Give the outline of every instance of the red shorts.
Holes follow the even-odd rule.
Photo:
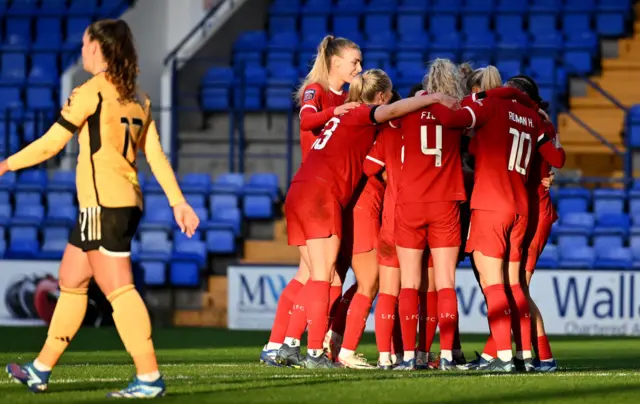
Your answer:
[[[378,247],[378,237],[380,232],[381,222],[379,214],[366,207],[354,206],[356,207],[346,209],[343,213],[343,237],[341,240],[341,246],[346,254],[356,254],[368,252]]]
[[[527,217],[511,213],[507,213],[495,211],[477,210],[472,210],[470,228],[465,250],[468,254],[474,251],[480,251],[485,256],[508,260],[510,262],[520,262],[522,257],[522,245],[527,227]]]
[[[557,217],[554,212],[543,211],[528,215],[528,224],[523,243],[522,249],[523,253],[522,262],[527,272],[534,272],[538,259],[548,241],[551,232],[552,226]]]
[[[301,246],[306,244],[306,240],[320,238],[327,238],[336,234],[340,240],[342,236],[342,209],[336,197],[321,183],[303,181],[292,183],[285,201],[285,214],[287,222],[288,241],[289,245]]]
[[[428,245],[430,249],[460,246],[460,201],[455,201],[441,202],[415,203],[396,205],[395,216],[395,229],[394,229],[396,245],[404,248],[417,249],[425,249]]]
[[[390,226],[383,224],[380,233],[378,244],[377,257],[379,265],[394,268],[398,268],[400,267],[397,255],[396,247],[394,239],[393,228],[389,230]],[[426,264],[428,267],[433,267],[433,260],[428,248],[424,250],[423,261],[423,268]]]

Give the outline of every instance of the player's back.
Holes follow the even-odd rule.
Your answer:
[[[140,146],[144,144],[144,137],[150,121],[150,102],[144,95],[133,101],[121,102],[119,93],[114,85],[106,79],[105,74],[98,74],[75,90],[68,102],[68,108],[72,110],[75,103],[84,103],[92,111],[80,129],[78,138],[80,149],[78,160],[77,177],[78,199],[81,207],[97,206],[110,207],[119,207],[142,206],[142,198],[137,178],[136,157]]]
[[[305,161],[292,181],[321,181],[332,190],[344,208],[349,202],[357,184],[362,175],[362,165],[375,139],[376,129],[372,119],[373,106],[363,104],[343,115],[331,118],[327,123],[321,135],[317,137]]]
[[[346,99],[348,94],[345,90],[337,91],[330,88],[326,90],[319,83],[313,83],[305,87],[301,101],[300,116],[306,111],[320,112],[329,110],[330,108],[342,105]],[[304,162],[313,144],[317,140],[317,136],[323,131],[323,126],[312,130],[305,130],[301,128],[300,133],[300,142],[302,158],[302,162]]]
[[[450,110],[441,104],[435,104],[407,115],[401,120],[404,149],[404,157],[403,166],[398,179],[398,196],[397,203],[429,202],[466,200],[461,166],[460,145],[463,128],[449,128],[443,125],[439,118],[439,114],[449,114]]]
[[[471,204],[471,209],[496,210],[524,215],[528,215],[528,202],[526,185],[530,162],[540,130],[537,112],[513,100],[495,98],[475,102],[488,104],[492,109],[491,118],[483,125],[476,128],[474,143],[476,157],[475,164],[475,184]]]

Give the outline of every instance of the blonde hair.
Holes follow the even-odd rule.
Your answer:
[[[317,54],[311,69],[295,93],[295,99],[298,104],[302,103],[303,94],[306,87],[313,83],[319,83],[325,90],[329,91],[329,78],[332,56],[340,56],[344,48],[350,48],[360,50],[359,45],[348,39],[339,37],[337,38],[331,35],[326,35],[320,43],[317,49]]]
[[[497,68],[492,65],[488,65],[487,67],[476,69],[470,74],[467,77],[465,85],[467,94],[472,92],[472,87],[479,87],[483,91],[503,86],[502,85],[502,78]]]
[[[460,100],[464,97],[465,93],[461,80],[459,68],[451,60],[438,58],[433,61],[426,76],[424,77],[423,81],[424,89],[430,94],[440,92]]]
[[[349,87],[349,93],[346,102],[354,102],[371,103],[374,99],[376,94],[380,92],[386,92],[392,89],[392,82],[388,75],[382,69],[369,69],[353,79]]]

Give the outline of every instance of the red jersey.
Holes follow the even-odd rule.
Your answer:
[[[345,103],[348,93],[345,91],[326,90],[319,84],[313,83],[305,87],[301,101],[300,116],[300,136],[302,159],[303,163],[311,147],[323,129],[325,124],[334,116],[334,108]]]
[[[366,156],[374,142],[376,134],[376,124],[374,116],[377,106],[363,104],[341,116],[335,116],[327,122],[323,131],[316,139],[311,148],[304,163],[294,178],[292,182],[308,181],[321,181],[328,187],[343,208],[347,206],[350,201],[363,173],[362,166]]]
[[[445,126],[439,118],[443,114],[450,114],[451,110],[440,104],[434,104],[407,115],[402,120],[402,131],[404,142],[404,163],[398,179],[398,195],[397,204],[420,202],[465,201],[466,197],[463,179],[460,149],[464,127],[455,127]]]
[[[402,132],[399,130],[398,121],[384,126],[377,136],[374,144],[367,155],[363,166],[364,172],[367,176],[375,176],[385,168],[387,176],[384,199],[386,202],[390,198],[395,201],[398,187],[397,181],[397,177],[402,168],[403,148]]]
[[[555,216],[555,212],[553,212],[553,207],[550,197],[549,190],[541,184],[542,179],[548,177],[552,166],[540,155],[535,155],[531,164],[531,173],[528,182],[528,188],[530,209],[532,209],[549,212],[551,216]],[[556,129],[552,123],[543,120],[542,125],[544,126],[546,135],[549,136],[554,147],[564,154],[564,152],[558,140]]]

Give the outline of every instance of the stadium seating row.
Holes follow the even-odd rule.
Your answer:
[[[2,0],[0,3],[0,16],[21,17],[29,17],[33,16],[38,17],[63,16],[86,16],[107,15],[119,12],[118,8],[123,5],[123,0]]]

